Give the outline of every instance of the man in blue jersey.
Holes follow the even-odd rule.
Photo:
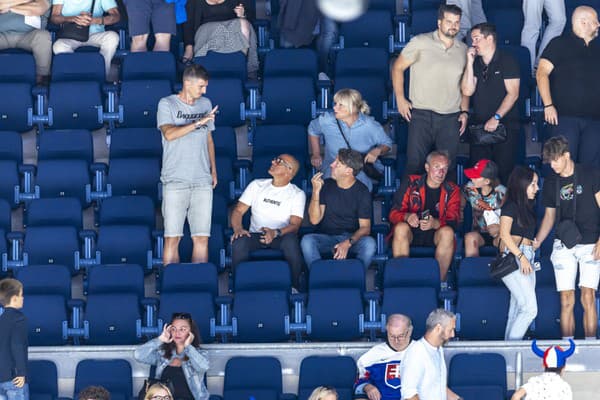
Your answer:
[[[357,363],[359,374],[355,387],[355,398],[360,398],[372,400],[399,400],[401,396],[401,388],[400,365],[407,349],[410,345],[413,328],[410,318],[401,314],[393,314],[388,317],[386,326],[387,336],[386,342],[378,344],[360,357]]]

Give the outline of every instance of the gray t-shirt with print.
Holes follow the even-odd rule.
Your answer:
[[[212,186],[212,181],[207,144],[207,138],[210,131],[215,131],[214,123],[211,121],[206,125],[174,140],[168,141],[162,135],[163,156],[162,161],[161,180],[162,184],[175,183],[181,183]],[[160,99],[157,114],[157,126],[170,125],[180,126],[192,123],[203,117],[212,110],[212,105],[209,99],[202,97],[195,101],[193,105],[189,105],[180,100],[177,94]]]

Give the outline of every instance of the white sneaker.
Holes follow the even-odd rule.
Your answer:
[[[320,72],[318,75],[318,80],[321,81],[331,81],[331,80],[328,75],[324,72]]]

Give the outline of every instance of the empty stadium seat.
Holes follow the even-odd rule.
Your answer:
[[[35,84],[35,62],[33,56],[28,53],[4,53],[0,55],[0,89],[5,95],[0,98],[0,130],[12,130],[21,132],[30,129],[31,123],[27,118],[32,116],[34,103],[32,95],[32,90]]]
[[[128,361],[120,359],[109,360],[105,359],[87,359],[79,362],[76,367],[75,378],[74,393],[73,398],[77,398],[78,393],[83,389],[89,386],[101,386],[108,390],[111,396],[111,400],[131,400],[133,392],[132,371],[131,366]]]
[[[242,52],[228,53],[220,53],[209,51],[206,56],[194,58],[194,63],[202,65],[209,73],[210,79],[219,78],[236,78],[245,81],[247,76],[246,67],[246,57]]]
[[[58,400],[58,377],[56,364],[52,361],[48,360],[29,360],[27,367],[28,373],[29,395],[30,400]]]
[[[501,354],[493,353],[475,353],[471,354],[457,354],[450,360],[448,380],[448,387],[456,393],[466,400],[477,400],[481,399],[498,400],[503,400],[507,398],[507,381],[506,374],[507,372],[505,359]]]
[[[386,10],[369,10],[357,18],[352,21],[340,24],[339,31],[340,41],[343,41],[344,48],[359,47],[375,47],[387,49],[389,44],[389,37],[393,35],[393,30],[392,17],[390,12]]]
[[[244,104],[244,93],[243,80],[239,78],[213,78],[211,75],[207,89],[206,97],[211,100],[212,107],[219,106],[215,119],[215,124],[229,126],[239,126],[244,124],[240,110],[241,105]]]
[[[337,392],[339,400],[349,400],[353,399],[353,388],[357,373],[356,363],[352,357],[346,356],[310,356],[303,359],[300,365],[298,389],[298,400],[307,400],[314,389],[319,386],[326,386],[335,388]]]
[[[223,388],[223,400],[248,400],[251,396],[258,400],[277,400],[281,399],[282,391],[282,381],[281,364],[276,358],[270,357],[232,357],[227,362],[225,369],[225,374]]]
[[[111,185],[113,195],[141,195],[151,197],[157,205],[158,204],[160,175],[160,158],[137,158],[121,158],[111,159],[108,171],[107,179],[107,183]]]
[[[306,77],[316,79],[318,72],[318,65],[317,56],[314,50],[310,49],[301,48],[299,49],[273,49],[266,54],[264,63],[263,74],[263,78],[282,77]]]
[[[292,124],[307,125],[312,118],[312,102],[316,107],[315,84],[314,78],[308,77],[297,76],[295,77],[273,77],[265,78],[263,82],[262,95],[262,99],[265,103],[266,109],[265,123],[270,124]]]
[[[121,158],[126,158],[130,157],[139,158],[150,158],[161,159],[162,155],[162,145],[161,140],[162,136],[160,131],[154,127],[146,128],[116,128],[111,133],[111,142],[109,150],[109,156],[110,160]]]

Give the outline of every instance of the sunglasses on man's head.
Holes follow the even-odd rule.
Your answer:
[[[172,318],[172,320],[181,319],[187,320],[191,320],[192,318],[190,313],[180,312],[178,313],[173,313]]]

